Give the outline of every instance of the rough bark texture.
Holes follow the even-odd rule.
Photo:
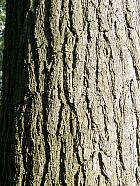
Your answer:
[[[140,115],[140,4],[139,0],[38,0],[17,0],[7,1],[7,13],[5,37],[4,63],[3,68],[4,73],[3,77],[2,110],[0,129],[0,186],[65,186],[139,186],[140,184]]]

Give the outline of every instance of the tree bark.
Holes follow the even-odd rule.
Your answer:
[[[138,0],[67,0],[44,0],[14,1],[8,1],[6,6],[7,10],[3,72],[2,107],[0,130],[0,186],[6,186],[105,186],[136,186],[140,185],[140,93],[140,4]]]

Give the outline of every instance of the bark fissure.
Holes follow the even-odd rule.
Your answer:
[[[60,173],[59,174],[60,184],[64,186],[67,186],[66,181],[66,172],[65,163],[65,159],[66,159],[64,150],[65,148],[63,142],[64,141],[61,141],[61,145],[60,156]]]
[[[102,154],[99,152],[98,154],[99,162],[101,173],[105,178],[106,182],[106,185],[108,185],[112,186],[111,182],[107,174],[105,165],[102,158]]]

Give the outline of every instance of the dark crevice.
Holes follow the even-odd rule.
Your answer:
[[[137,82],[138,81],[139,82],[140,81],[139,72],[137,67],[133,61],[133,66],[135,73]]]
[[[45,148],[46,160],[44,167],[44,169],[42,179],[40,186],[44,186],[45,182],[45,177],[48,172],[48,166],[50,158],[50,146],[48,140],[48,135],[49,135],[47,127],[48,123],[48,99],[47,95],[48,97],[48,91],[47,93],[46,89],[47,91],[46,86],[45,84],[45,91],[43,95],[42,96],[42,100],[43,112],[42,110],[43,116],[43,132],[45,144]]]
[[[74,80],[75,76],[74,72],[76,68],[77,62],[77,54],[78,56],[77,51],[77,47],[79,39],[78,36],[76,36],[75,41],[75,42],[72,53],[73,55],[72,69],[72,84],[74,87]]]
[[[85,115],[87,115],[88,123],[88,127],[89,129],[91,124],[91,128],[92,130],[98,128],[94,121],[93,114],[92,113],[92,109],[90,105],[90,100],[88,95],[89,81],[90,80],[88,80],[90,75],[89,70],[86,65],[86,63],[85,61],[84,68],[84,87],[86,88],[85,93],[85,102],[86,100],[88,114]],[[85,60],[86,62],[86,59]]]
[[[117,23],[118,22],[114,21],[114,28],[115,34],[117,39],[119,39],[119,37],[117,31]]]
[[[131,30],[129,29],[127,30],[128,38],[133,44],[133,37],[132,39]],[[132,43],[132,47],[133,45]]]
[[[129,22],[127,13],[124,14],[124,15],[127,28],[128,29],[134,29],[130,24],[130,22]]]
[[[46,56],[48,60],[48,64],[49,66],[52,60],[52,57],[54,53],[53,50],[53,36],[50,23],[51,13],[51,5],[52,1],[51,0],[47,0],[46,2],[45,0],[45,12],[46,10],[45,14],[45,18],[44,25],[46,25],[46,27],[44,29],[44,33],[45,33],[48,44],[47,47],[47,56]]]
[[[37,116],[36,129],[38,136],[40,135],[40,128],[39,123],[40,125],[40,121],[39,114],[40,116],[39,112]]]
[[[100,176],[99,174],[97,178],[98,186],[100,185]]]
[[[87,24],[87,40],[89,44],[91,41],[91,34],[90,30],[91,32],[90,23],[89,21]]]
[[[49,87],[50,87],[49,85],[51,76],[51,72],[48,72],[46,65],[46,63],[44,63],[45,80],[44,81],[44,92],[42,96],[42,102],[43,112],[42,110],[43,118],[43,132],[45,144],[45,148],[46,160],[44,167],[44,170],[41,183],[40,186],[44,186],[45,182],[45,177],[48,172],[48,166],[50,158],[50,146],[48,141],[48,137],[49,133],[48,130],[48,121],[49,105],[49,96],[48,98],[49,92]]]
[[[78,55],[77,51],[77,47],[79,39],[77,35],[75,38],[75,42],[72,53],[73,55],[73,61],[72,66],[73,70],[72,74],[73,72],[73,79],[74,77],[74,69],[76,68],[77,56]]]
[[[64,105],[64,104],[61,100],[61,105],[59,110],[58,123],[57,125],[56,136],[58,140],[58,137],[60,134],[61,123],[63,118],[62,116]]]
[[[120,97],[119,100],[119,107],[121,115],[121,117],[123,117],[124,109],[124,105],[122,103],[122,97]]]
[[[80,157],[78,151],[78,143],[79,145],[78,140],[80,141],[80,139],[78,138],[76,139],[74,139],[74,145],[73,146],[74,152],[76,155],[77,161],[80,166],[82,163],[80,159]]]
[[[74,128],[73,127],[73,123],[72,112],[70,112],[70,132],[72,136],[73,134]]]
[[[107,125],[107,123],[109,123],[108,115],[107,108],[104,98],[103,100],[104,104],[103,105],[101,104],[102,111],[104,118],[104,126],[105,136],[107,139],[108,141],[109,139],[109,135]]]
[[[113,8],[113,4],[112,0],[109,0],[109,6]]]
[[[99,51],[98,44],[98,38],[96,38],[96,73],[95,71],[96,78],[95,83],[96,81],[96,89],[98,92],[98,86],[99,72],[99,60],[98,55]]]
[[[74,7],[73,2],[72,0],[69,0],[68,9],[69,7],[69,17],[70,27],[69,28],[73,35],[75,36],[77,34],[76,31],[73,21],[73,5]]]
[[[138,171],[139,167],[136,168],[135,176],[137,184],[137,186],[139,186],[140,181],[139,174],[139,169]],[[139,164],[138,166],[140,166]]]
[[[74,176],[74,186],[78,186],[79,176],[79,170],[80,172],[79,168]]]
[[[66,181],[66,170],[65,165],[66,155],[64,151],[65,149],[65,145],[63,141],[61,141],[61,145],[60,156],[60,167],[59,178],[60,182],[62,185],[63,186],[67,186]]]
[[[98,153],[99,163],[101,173],[105,178],[107,186],[109,184],[111,186],[112,186],[111,182],[107,174],[105,165],[102,158],[102,154],[100,152]]]
[[[83,186],[86,186],[86,171],[84,167],[84,163],[82,163],[81,170],[82,170],[83,178]]]
[[[31,125],[32,123],[32,109],[33,99],[32,97],[28,97],[26,108],[24,114],[24,130],[22,142],[22,149],[23,163],[25,171],[24,178],[25,176],[26,185],[33,185],[33,179],[34,181],[33,172],[33,164],[34,166],[33,159],[34,147],[34,143],[32,137]]]
[[[43,175],[42,177],[40,186],[44,186],[45,182],[45,178],[48,172],[48,166],[50,158],[50,146],[48,142],[48,133],[47,129],[43,129],[44,131],[45,143],[45,147],[46,161],[44,166]]]
[[[106,33],[108,32],[104,31],[103,32],[103,38],[105,39],[106,43],[110,44],[109,39],[110,38],[108,38]]]

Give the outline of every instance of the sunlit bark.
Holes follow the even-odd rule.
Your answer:
[[[4,73],[3,78],[2,107],[0,130],[0,185],[5,186],[13,185],[22,186],[99,186],[136,186],[140,185],[139,133],[140,115],[140,24],[140,4],[138,0],[58,0],[41,0],[28,3],[22,0],[18,1],[7,1],[7,14],[5,36],[4,62],[3,69]]]

